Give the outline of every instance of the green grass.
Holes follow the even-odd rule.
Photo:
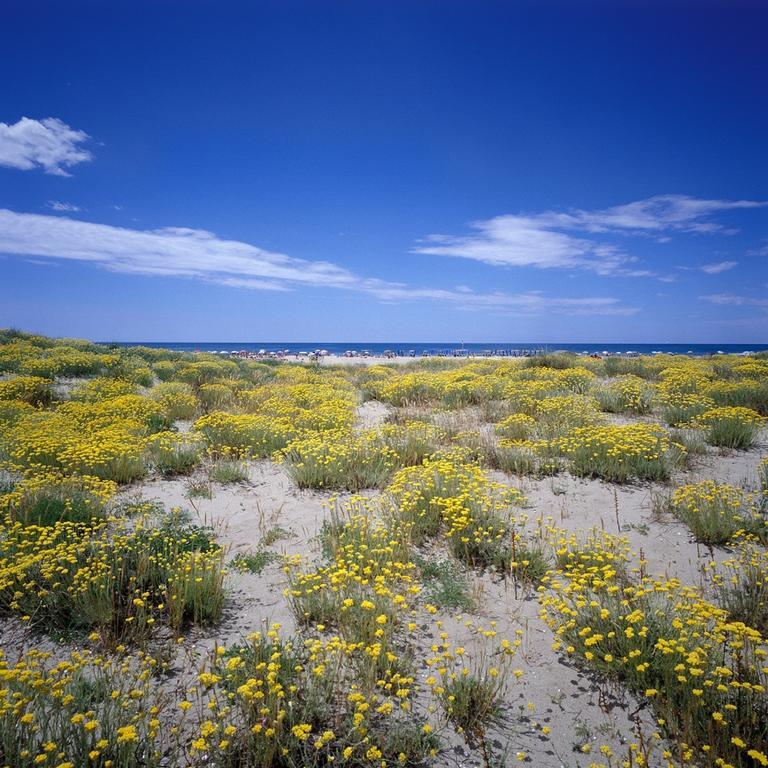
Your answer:
[[[418,568],[421,580],[424,586],[422,596],[427,602],[439,608],[458,609],[465,611],[471,610],[474,605],[465,573],[459,564],[449,559],[435,561],[416,556],[412,559]]]
[[[701,430],[691,429],[678,429],[671,432],[671,437],[672,441],[683,446],[689,457],[698,456],[702,456],[707,454],[707,443]]]
[[[528,586],[536,587],[540,585],[553,565],[549,547],[541,541],[527,542],[516,538],[513,556],[512,571],[515,577]]]
[[[209,475],[211,481],[223,484],[228,484],[248,481],[249,478],[248,467],[245,462],[231,459],[220,459],[212,464]]]
[[[200,462],[201,454],[201,445],[192,441],[174,441],[166,443],[158,441],[151,442],[148,451],[148,456],[151,467],[162,476],[171,477],[190,474]]]
[[[758,426],[754,423],[748,423],[735,419],[722,419],[709,423],[706,432],[706,441],[709,445],[737,450],[748,450],[754,443],[758,433]]]
[[[261,538],[261,544],[264,546],[270,546],[280,540],[288,538],[292,536],[291,532],[279,526],[273,526],[265,532]]]
[[[213,492],[210,481],[207,477],[195,477],[189,479],[185,488],[187,498],[202,498],[211,499],[213,496]]]
[[[246,553],[239,553],[230,561],[230,565],[237,570],[243,572],[249,572],[255,574],[260,574],[267,566],[280,558],[278,554],[269,550],[260,549]]]
[[[76,523],[87,522],[97,517],[103,517],[103,509],[101,505],[95,506],[91,503],[92,499],[87,493],[74,492],[65,496],[56,492],[36,494],[33,499],[26,499],[23,504],[13,510],[12,515],[13,519],[26,525],[51,526],[58,522],[67,521]]]
[[[768,581],[765,568],[766,564],[764,554],[761,562],[757,557],[749,559],[740,559],[739,567],[735,574],[715,587],[715,597],[720,606],[727,610],[731,620],[741,622],[765,635],[768,630]]]
[[[717,494],[708,499],[700,496],[694,503],[683,501],[675,504],[674,499],[670,505],[671,513],[684,523],[691,531],[695,540],[709,546],[724,545],[729,543],[737,533],[742,532],[752,535],[762,542],[768,542],[768,522],[764,516],[751,509],[748,502],[736,503]]]
[[[89,489],[88,485],[75,478],[62,478],[39,486],[26,487],[9,505],[9,512],[12,520],[23,525],[35,525],[49,527],[61,522],[80,523],[87,523],[97,519],[103,519],[106,515],[106,503]]]

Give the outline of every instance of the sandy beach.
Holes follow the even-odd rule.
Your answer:
[[[764,500],[768,488],[767,363],[756,357],[683,358],[666,356],[606,359],[562,355],[540,360],[321,356],[318,366],[146,349],[124,351],[132,378],[113,377],[114,352],[101,347],[78,353],[56,341],[60,359],[91,371],[47,377],[11,372],[0,377],[0,418],[5,420],[0,500],[7,517],[0,543],[0,575],[7,580],[0,643],[11,665],[43,650],[57,663],[97,652],[98,665],[108,664],[118,643],[137,666],[158,665],[136,698],[174,703],[162,716],[193,736],[208,729],[210,700],[226,696],[219,727],[235,735],[249,713],[227,692],[260,678],[258,665],[239,678],[249,642],[257,658],[284,653],[263,646],[265,632],[283,647],[315,649],[298,667],[312,671],[291,694],[292,707],[305,707],[304,691],[322,681],[354,697],[370,663],[382,664],[366,695],[387,718],[391,696],[379,681],[392,676],[421,734],[438,733],[428,765],[488,766],[483,750],[546,768],[594,766],[594,753],[621,755],[650,739],[644,764],[664,768],[664,751],[675,748],[675,731],[657,726],[667,696],[683,694],[678,673],[663,684],[655,671],[633,684],[620,653],[645,671],[659,642],[678,642],[683,618],[702,636],[736,633],[718,579],[735,567],[737,599],[751,605],[751,587],[741,585],[748,563],[767,563]],[[457,718],[451,686],[465,677],[492,693],[500,709],[471,740]],[[18,332],[9,332],[11,351],[42,372],[53,356]],[[716,651],[700,650],[702,674],[716,680],[724,652],[719,642]],[[187,744],[172,745],[158,732],[148,738],[187,761]],[[670,596],[662,612],[644,602],[649,583],[658,601]],[[341,710],[322,732],[341,732],[346,714]],[[182,697],[189,697],[190,721],[178,722]],[[643,640],[650,627],[660,635],[650,646]],[[627,607],[612,602],[617,591],[626,596]],[[757,627],[750,642],[764,643]],[[33,575],[44,587],[31,591]]]

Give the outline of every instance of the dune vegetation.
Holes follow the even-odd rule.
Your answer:
[[[330,365],[287,363],[41,337],[6,329],[0,342],[0,766],[52,768],[382,766],[460,765],[697,766],[768,766],[768,458],[768,360],[764,356],[584,358],[561,354],[524,359],[434,360],[397,365]],[[183,503],[167,506],[161,498],[178,493]]]

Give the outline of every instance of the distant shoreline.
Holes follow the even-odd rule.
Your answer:
[[[277,357],[293,360],[318,355],[346,361],[408,361],[439,358],[455,359],[522,358],[545,353],[567,352],[581,356],[598,355],[602,357],[616,356],[627,357],[668,354],[702,357],[724,354],[747,354],[768,351],[768,344],[689,344],[681,343],[649,344],[618,344],[596,343],[590,344],[476,343],[392,342],[384,343],[362,342],[356,343],[308,341],[304,342],[148,342],[137,341],[133,342],[98,342],[122,347],[139,346],[183,352],[210,353],[220,355],[240,355],[246,357]]]

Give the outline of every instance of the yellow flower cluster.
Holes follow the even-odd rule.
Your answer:
[[[381,367],[369,372],[362,383],[366,395],[399,407],[425,404],[441,401],[451,409],[494,400],[515,400],[521,406],[529,406],[539,396],[559,392],[585,392],[595,379],[595,374],[584,367],[574,367],[561,369],[539,368],[524,368],[516,361],[495,361],[471,363],[443,370],[395,371]]]
[[[714,400],[701,394],[675,390],[665,390],[660,392],[657,399],[661,409],[662,419],[671,426],[681,426],[689,424],[706,411],[714,407]]]
[[[106,635],[119,638],[145,634],[158,617],[178,631],[186,620],[209,624],[220,616],[223,598],[223,554],[207,535],[178,526],[143,529],[91,519],[88,523],[58,522],[43,526],[9,522],[4,528],[0,544],[0,606],[45,629],[65,629],[71,626],[95,627]]]
[[[713,408],[706,411],[697,418],[696,425],[705,429],[707,442],[716,446],[735,449],[746,449],[752,446],[757,436],[758,429],[764,424],[765,418],[755,411],[749,408],[737,406],[723,406]]]
[[[644,414],[651,410],[655,394],[655,388],[643,379],[635,375],[629,374],[612,378],[602,384],[596,389],[595,394],[604,410],[613,413],[629,413]]]
[[[3,738],[2,762],[14,768],[31,768],[63,766],[91,766],[122,768],[157,768],[163,764],[164,747],[161,736],[161,707],[153,695],[155,684],[152,678],[158,670],[157,660],[143,654],[110,658],[87,651],[76,652],[56,663],[49,653],[30,650],[14,663],[9,663],[0,651],[0,727],[4,734],[15,734],[15,738]]]
[[[631,689],[651,700],[663,729],[685,757],[686,764],[747,765],[768,761],[768,734],[763,716],[768,700],[768,648],[760,632],[730,616],[727,611],[704,599],[698,591],[673,579],[661,580],[642,575],[633,579],[616,556],[616,543],[596,541],[589,556],[561,557],[562,570],[549,580],[549,593],[542,598],[543,614],[557,636],[556,648],[579,655],[598,670],[623,680]]]
[[[703,426],[708,426],[714,423],[728,421],[743,424],[761,424],[764,420],[759,413],[751,409],[743,407],[726,407],[720,407],[712,408],[704,412],[698,419],[699,423]]]
[[[136,385],[129,381],[117,378],[110,378],[98,377],[81,382],[70,391],[70,399],[77,401],[92,402],[115,399],[127,395],[132,395],[136,393]]]
[[[536,419],[529,415],[522,413],[515,413],[504,419],[496,425],[496,431],[500,436],[513,441],[521,441],[528,440],[531,436],[536,426]]]
[[[282,458],[289,472],[299,487],[333,489],[343,489],[358,491],[367,488],[381,487],[388,479],[397,462],[396,450],[386,444],[377,430],[371,430],[360,433],[351,432],[345,429],[317,432],[306,432],[289,443],[282,452]]]
[[[409,527],[410,535],[417,544],[443,532],[455,556],[474,566],[493,566],[502,571],[509,571],[512,555],[512,533],[515,521],[510,514],[510,506],[521,506],[526,502],[523,494],[514,488],[492,483],[478,466],[463,462],[461,452],[427,460],[420,466],[403,469],[396,473],[388,490],[395,502],[397,523]]]
[[[191,758],[203,754],[207,764],[226,765],[236,759],[266,768],[288,765],[322,766],[337,762],[359,765],[416,765],[435,755],[438,742],[416,705],[420,691],[413,675],[396,669],[397,657],[377,674],[370,674],[372,665],[368,662],[365,676],[354,672],[361,645],[335,636],[329,639],[307,638],[282,639],[279,625],[272,625],[267,631],[250,634],[246,643],[231,651],[221,648],[209,669],[201,672],[195,696],[200,704],[205,701],[205,717],[199,726],[199,734],[190,745]],[[181,708],[186,711],[193,703],[186,701]]]
[[[34,524],[48,524],[64,520],[75,522],[87,522],[93,517],[103,517],[108,503],[114,496],[117,491],[117,484],[110,480],[103,480],[93,476],[65,475],[55,471],[49,471],[27,476],[16,483],[11,492],[0,498],[0,512],[7,513],[12,522],[20,522],[25,525]]]
[[[697,540],[710,545],[727,543],[741,531],[746,532],[768,541],[768,526],[759,511],[758,501],[755,496],[728,484],[708,480],[697,483],[681,486],[674,491],[670,503],[671,510],[675,515],[688,525]]]
[[[21,401],[33,405],[45,405],[51,398],[51,382],[44,378],[36,376],[29,376],[19,375],[0,381],[0,401]]]
[[[558,395],[543,398],[537,402],[535,412],[538,425],[538,434],[544,439],[550,439],[567,434],[572,430],[581,427],[600,425],[604,420],[600,410],[600,404],[594,397],[582,395]]]
[[[363,660],[379,665],[391,663],[391,638],[400,616],[408,609],[419,588],[414,577],[415,568],[410,559],[410,539],[407,527],[395,530],[376,520],[376,503],[358,496],[336,511],[324,533],[326,548],[330,557],[330,564],[307,572],[300,570],[301,560],[290,560],[286,567],[291,582],[286,594],[300,622],[336,627],[344,639],[359,641]]]
[[[193,433],[181,433],[164,430],[148,437],[146,443],[147,451],[151,462],[155,470],[166,476],[189,473],[199,461],[203,448],[203,441],[199,434]]]
[[[350,430],[354,417],[354,402],[350,392],[334,383],[314,384],[301,383],[289,384],[275,382],[255,389],[242,390],[238,395],[240,406],[247,412],[237,414],[216,410],[195,421],[195,429],[202,434],[212,451],[243,456],[266,457],[282,449],[300,435],[329,430]]]
[[[96,423],[90,424],[79,421],[72,414],[58,410],[37,412],[21,416],[2,438],[12,469],[29,474],[57,470],[70,474],[85,474],[122,483],[128,482],[144,474],[143,455],[146,443],[146,427],[134,419],[112,420],[104,414]]]
[[[670,452],[672,445],[666,430],[655,424],[638,423],[625,425],[590,426],[576,428],[556,442],[557,449],[569,459],[571,472],[580,475],[597,477],[616,482],[624,482],[632,478],[651,479],[665,479],[669,475],[672,459]],[[685,450],[678,446],[678,451]]]

